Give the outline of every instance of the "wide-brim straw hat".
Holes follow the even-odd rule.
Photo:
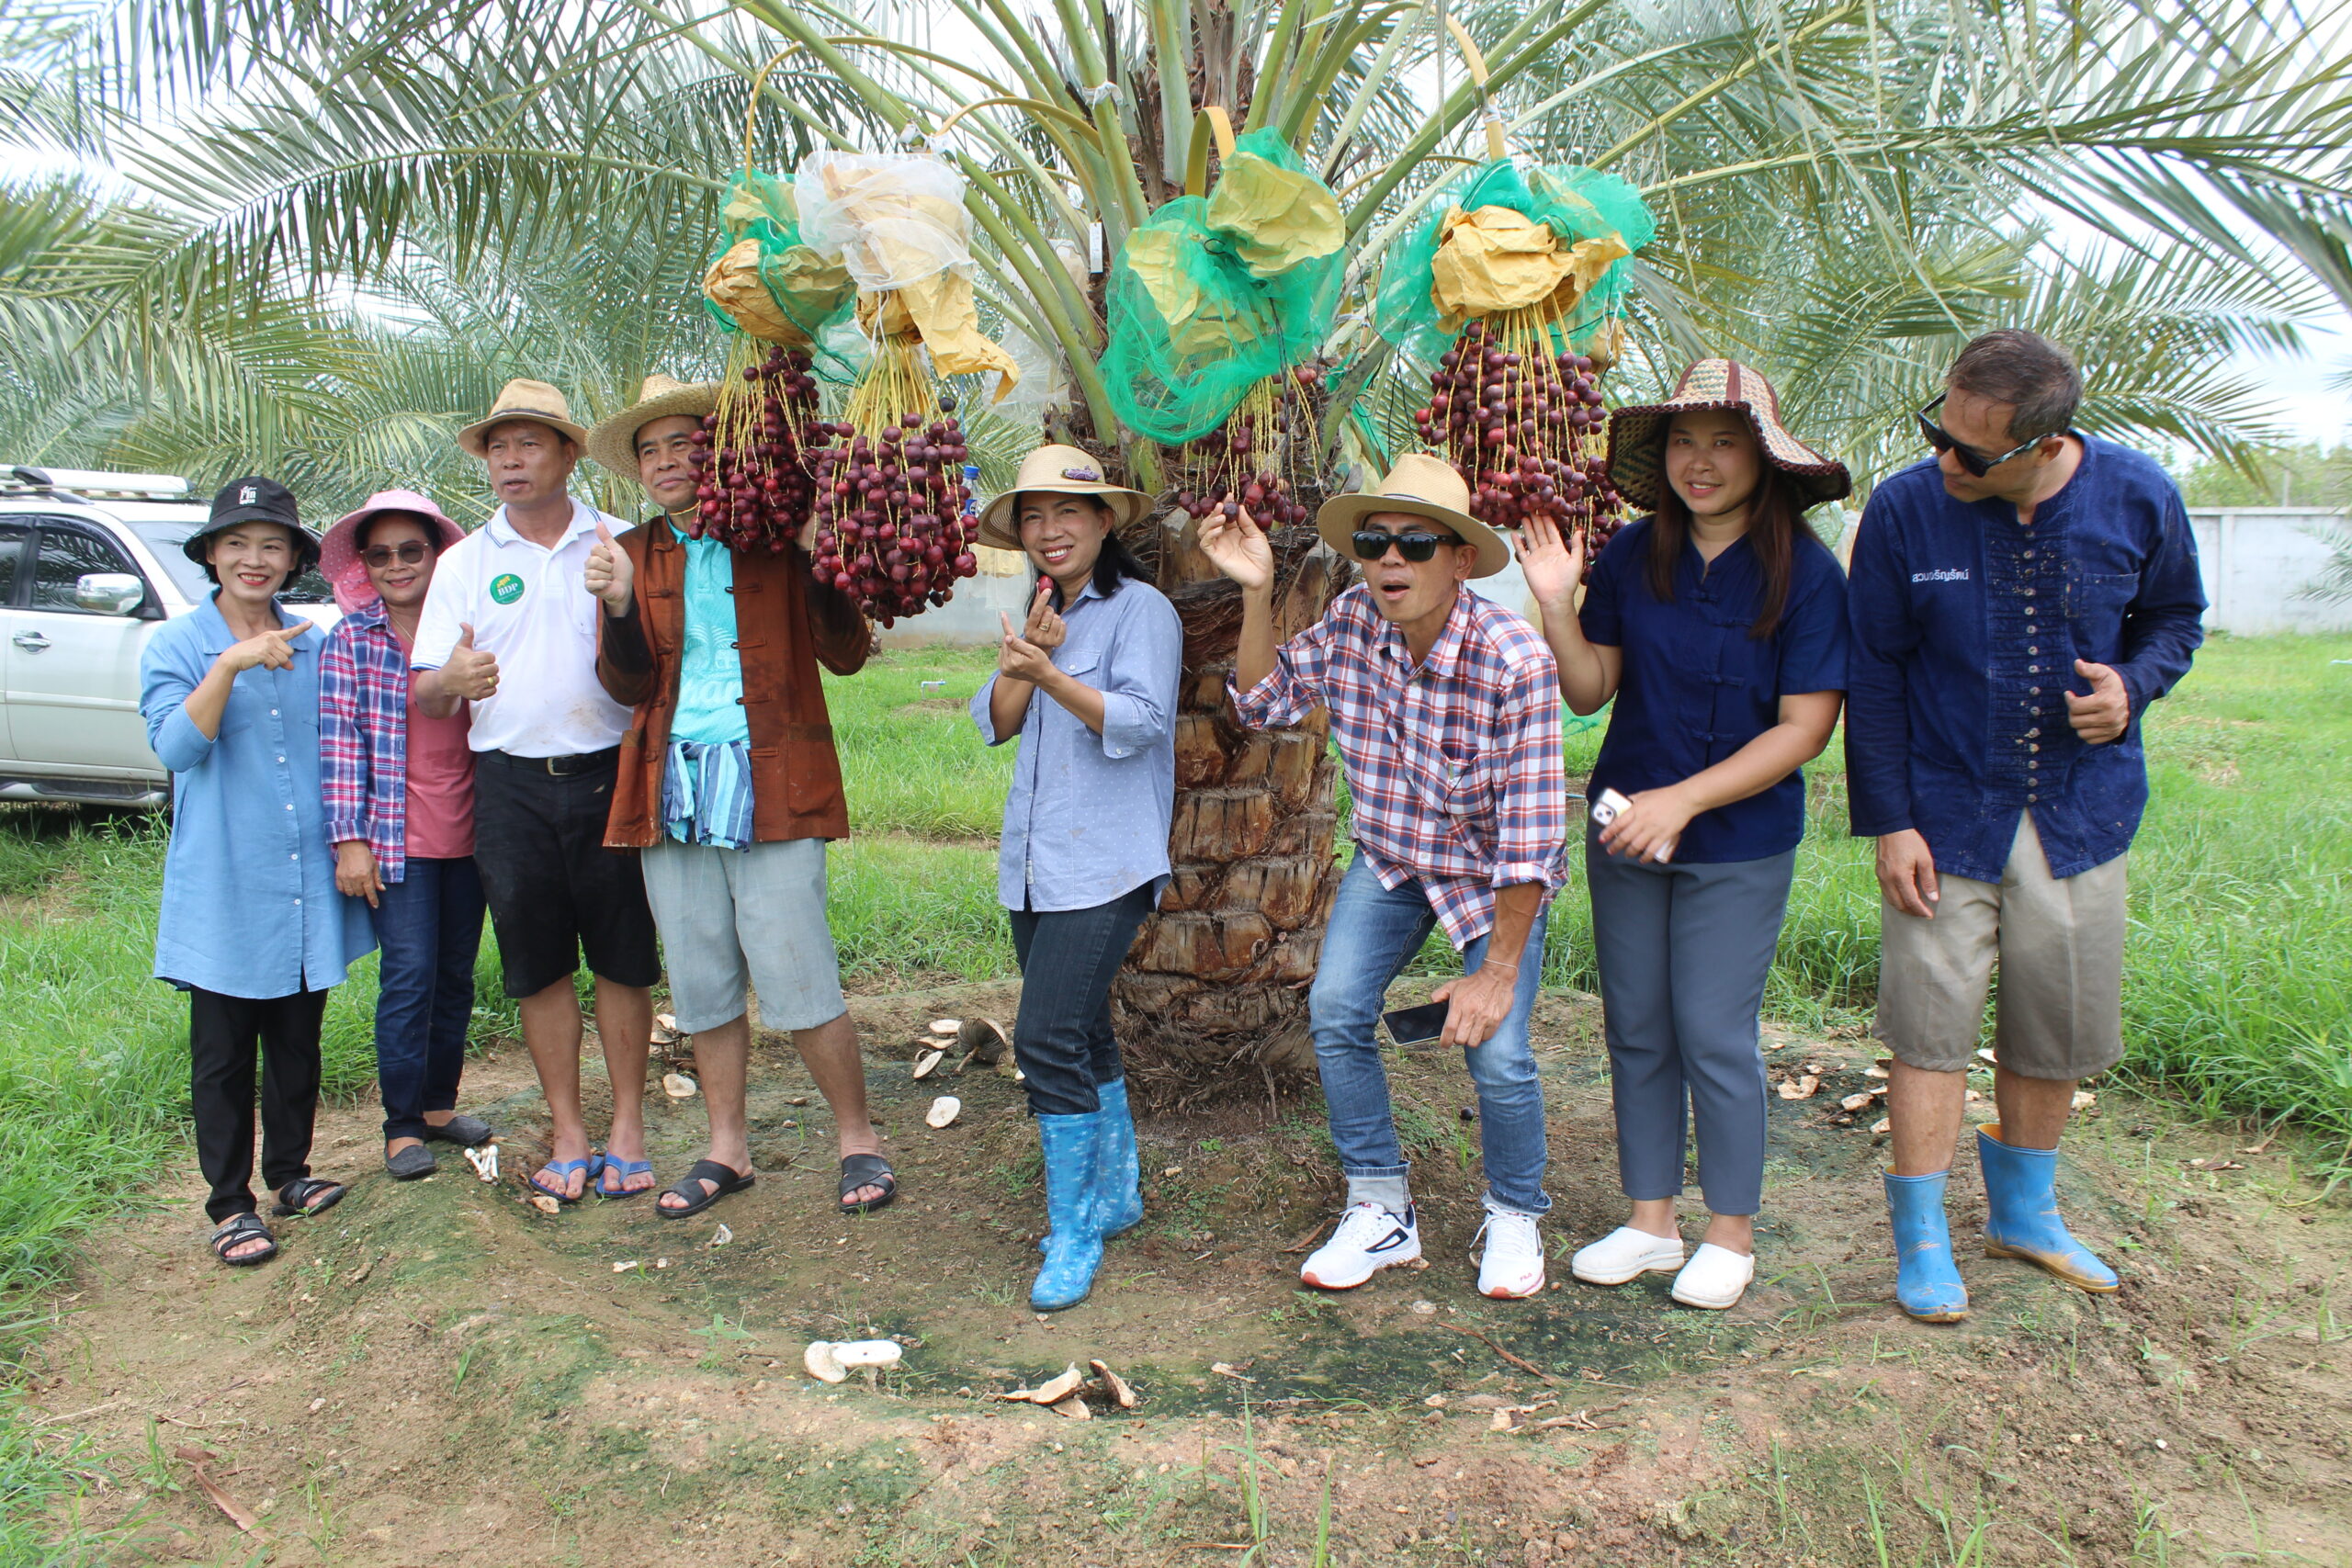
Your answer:
[[[476,457],[486,457],[486,433],[498,424],[513,421],[528,421],[545,424],[566,435],[576,444],[584,445],[588,432],[571,419],[567,399],[550,384],[527,378],[515,378],[506,383],[486,416],[458,430],[457,444]]]
[[[445,552],[465,537],[464,528],[445,514],[430,499],[415,491],[394,489],[377,492],[330,526],[320,547],[320,570],[329,582],[338,605],[347,614],[379,597],[368,577],[358,543],[362,530],[370,519],[387,513],[408,513],[426,520],[437,536],[439,550]]]
[[[1046,444],[1023,457],[1012,484],[990,501],[979,515],[978,537],[982,543],[1002,549],[1023,550],[1013,514],[1023,492],[1044,492],[1093,497],[1112,507],[1116,525],[1124,526],[1148,514],[1151,499],[1143,492],[1104,481],[1102,462],[1080,447]]]
[[[645,424],[665,418],[684,415],[698,419],[714,412],[719,389],[718,382],[684,384],[658,372],[644,378],[637,401],[591,428],[584,445],[589,457],[623,479],[637,479],[639,472],[634,440]]]
[[[1696,362],[1683,373],[1671,398],[1658,404],[1621,407],[1611,414],[1607,468],[1619,491],[1635,506],[1653,510],[1660,503],[1664,430],[1675,413],[1700,411],[1740,411],[1748,418],[1765,459],[1792,480],[1800,510],[1849,495],[1852,483],[1847,467],[1797,440],[1781,422],[1776,392],[1767,378],[1748,367],[1729,359],[1713,358]]]
[[[1404,455],[1374,488],[1327,499],[1317,514],[1316,525],[1324,543],[1345,558],[1355,560],[1351,536],[1364,516],[1385,513],[1420,516],[1445,525],[1478,550],[1472,578],[1493,576],[1510,563],[1510,552],[1499,534],[1469,515],[1470,491],[1458,470],[1439,457],[1425,453]]]

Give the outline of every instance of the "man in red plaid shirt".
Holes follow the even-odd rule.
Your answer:
[[[1487,1189],[1479,1291],[1499,1300],[1538,1293],[1545,1277],[1537,1218],[1547,1210],[1544,1103],[1528,1037],[1550,897],[1564,878],[1566,808],[1555,661],[1540,632],[1519,615],[1468,591],[1465,581],[1501,570],[1510,554],[1498,534],[1466,515],[1467,486],[1439,457],[1405,457],[1375,491],[1332,498],[1317,518],[1325,544],[1363,562],[1365,581],[1340,595],[1315,626],[1274,647],[1272,549],[1247,511],[1205,524],[1201,547],[1243,591],[1244,615],[1231,690],[1238,718],[1251,728],[1295,723],[1317,705],[1328,709],[1351,789],[1357,851],[1335,901],[1310,998],[1311,1025],[1331,1134],[1348,1181],[1348,1206],[1333,1235],[1302,1268],[1306,1284],[1344,1290],[1422,1254],[1374,1030],[1387,987],[1438,925],[1464,957],[1464,976],[1432,993],[1448,1006],[1441,1040],[1462,1048],[1476,1089]]]

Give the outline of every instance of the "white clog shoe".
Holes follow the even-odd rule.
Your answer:
[[[1736,1304],[1754,1277],[1754,1258],[1708,1243],[1702,1243],[1677,1275],[1670,1293],[1675,1301],[1690,1307],[1721,1311]]]
[[[1679,1236],[1660,1236],[1623,1225],[1605,1237],[1578,1250],[1572,1258],[1571,1270],[1575,1278],[1586,1283],[1612,1286],[1628,1282],[1648,1272],[1673,1273],[1684,1265],[1684,1245]]]

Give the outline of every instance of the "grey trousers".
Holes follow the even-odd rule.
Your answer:
[[[1758,1014],[1791,886],[1795,852],[1756,861],[1706,864],[1644,863],[1608,854],[1589,837],[1586,855],[1623,1191],[1634,1201],[1670,1198],[1682,1192],[1689,1122],[1695,1119],[1700,1187],[1711,1213],[1749,1216],[1760,1210],[1768,1087],[1759,1049]]]

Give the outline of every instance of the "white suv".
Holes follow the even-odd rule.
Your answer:
[[[164,806],[170,799],[170,777],[148,744],[140,705],[140,659],[147,639],[164,621],[191,613],[212,592],[202,570],[185,557],[180,545],[209,514],[182,478],[0,467],[0,800],[58,800],[140,807]],[[322,581],[309,573],[285,595],[324,629],[339,618]]]

